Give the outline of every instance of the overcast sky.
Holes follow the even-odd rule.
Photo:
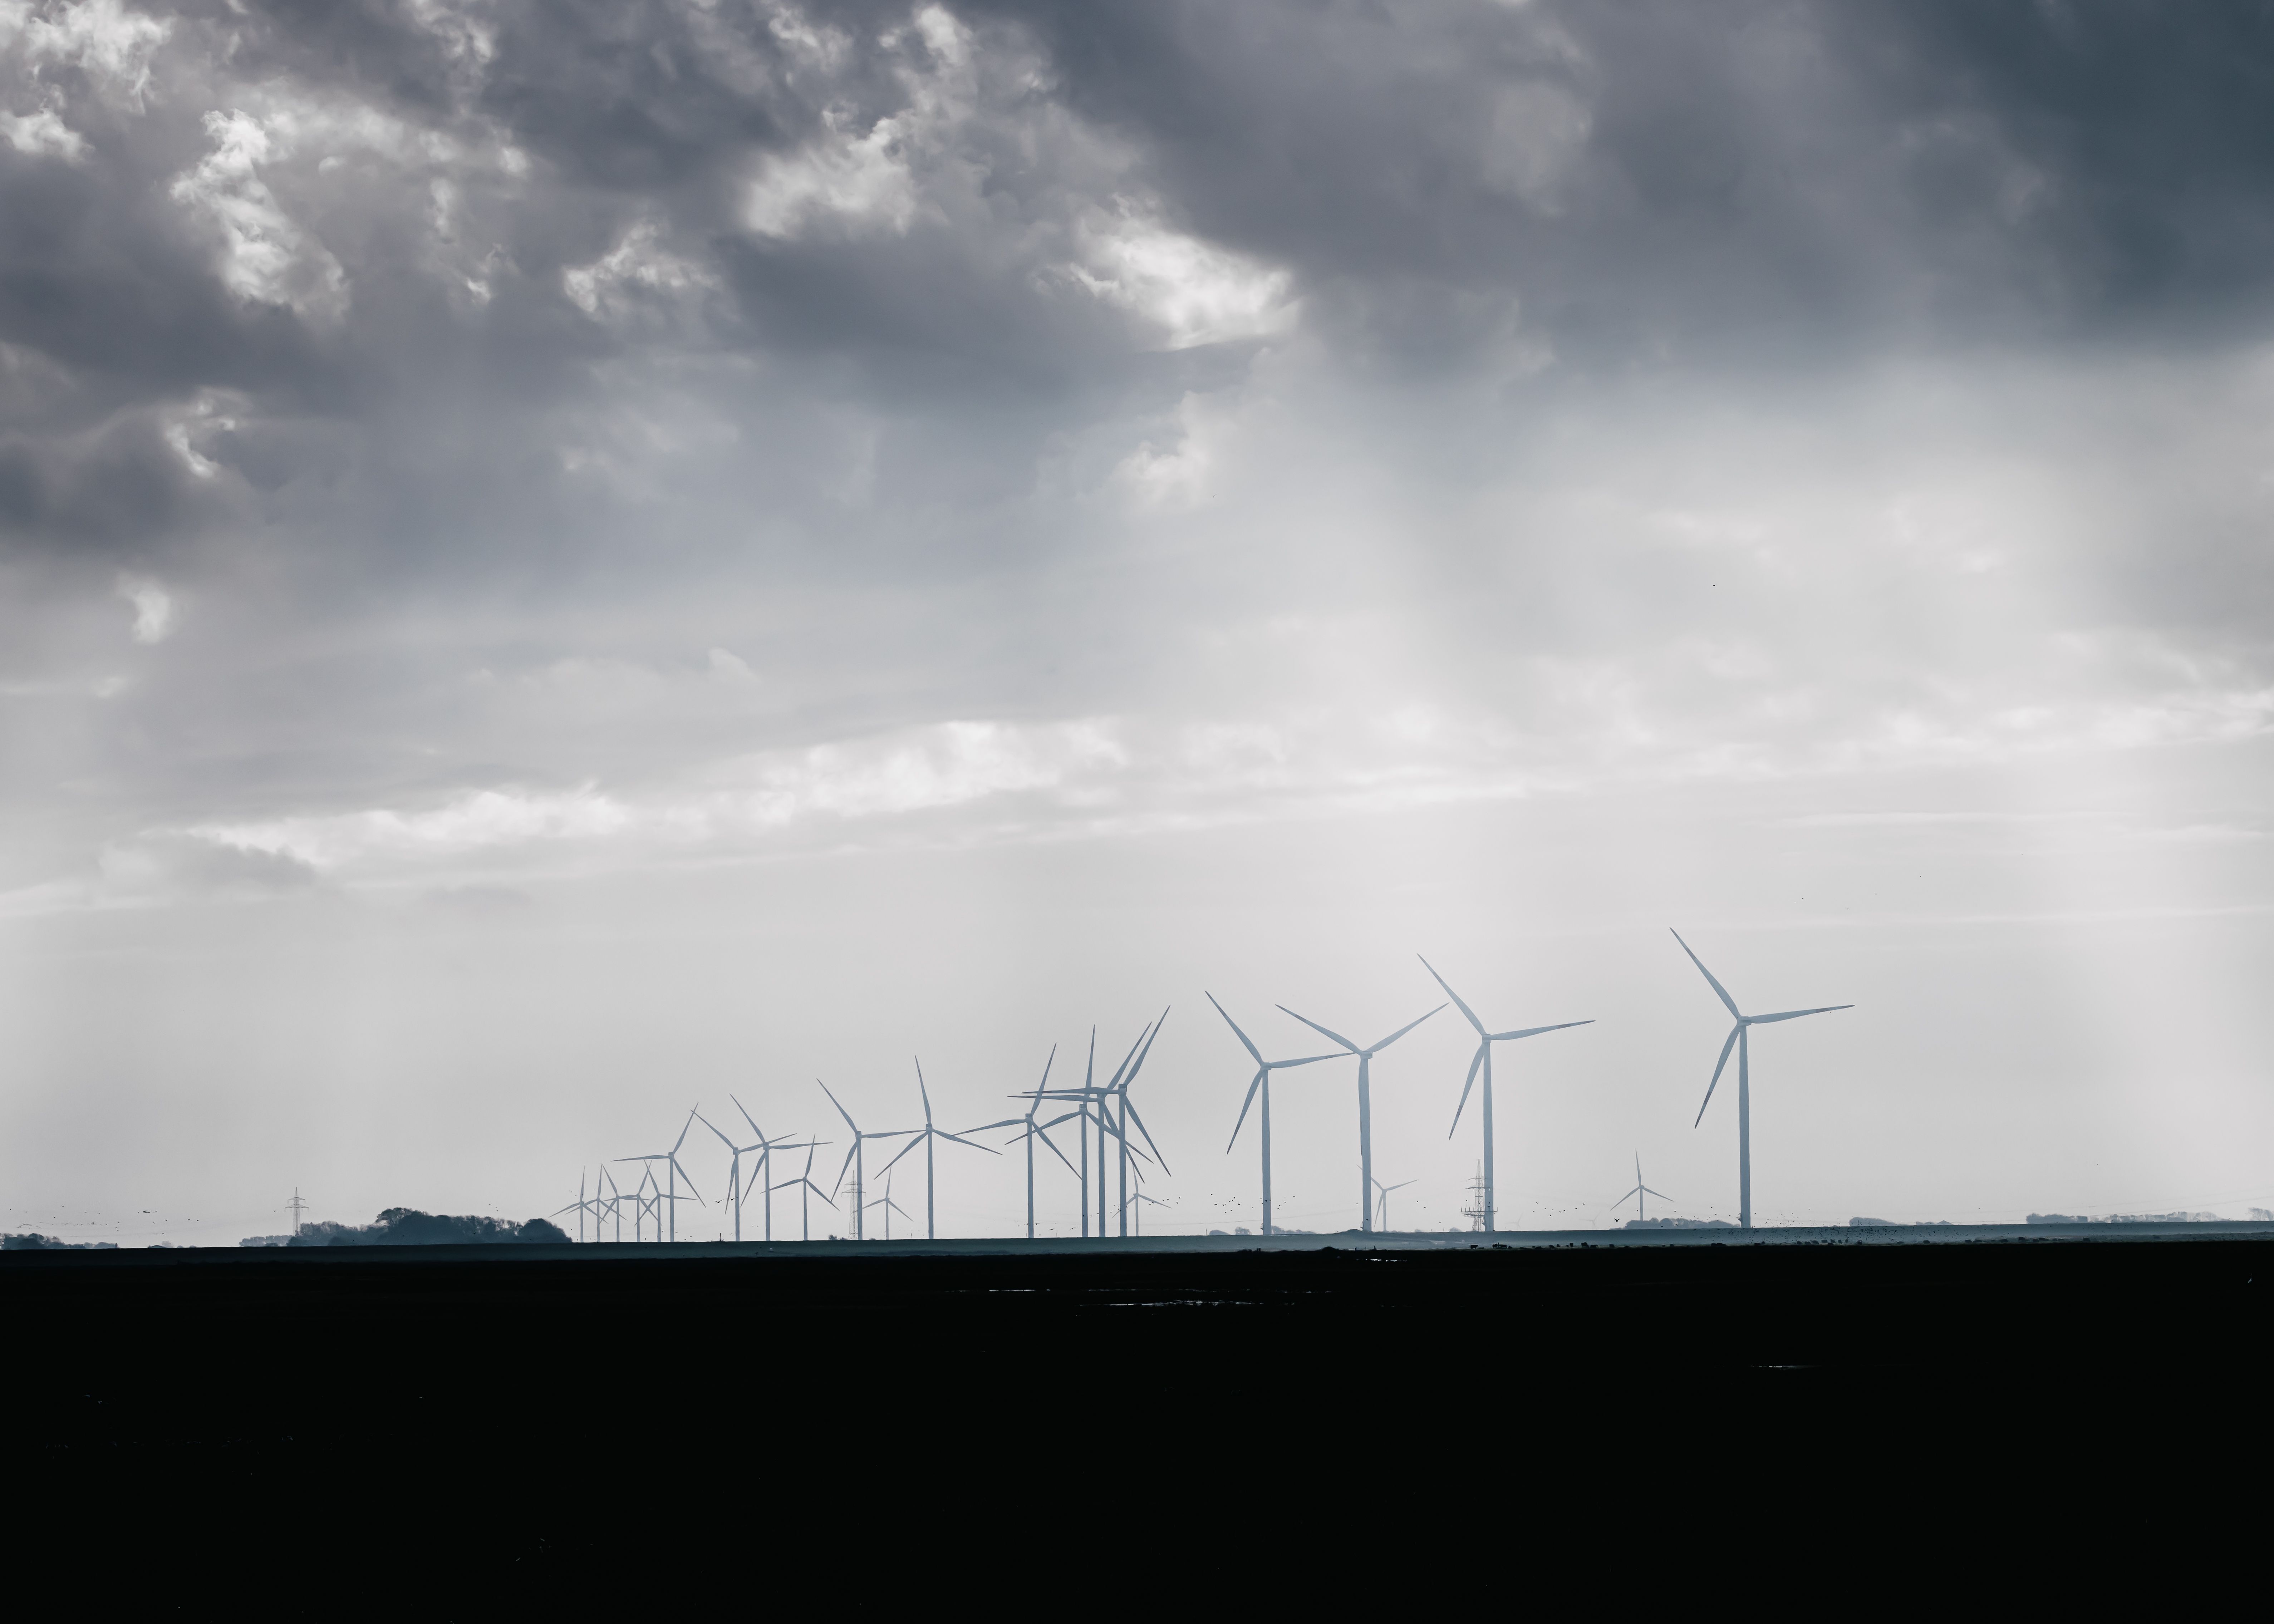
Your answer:
[[[1257,1223],[1254,1125],[1225,1154],[1250,1068],[1204,989],[1275,1055],[1316,1051],[1277,1004],[1370,1040],[1439,1003],[1420,952],[1497,1028],[1593,1018],[1499,1061],[1499,1207],[1510,1227],[1608,1223],[1634,1162],[1688,1215],[1736,1216],[1735,1098],[1695,1117],[1727,1020],[1667,931],[1676,926],[1747,1008],[1858,1007],[1759,1034],[1753,1101],[1755,1215],[1773,1222],[2274,1207],[2268,790],[2274,771],[2274,7],[1946,4],[779,4],[0,0],[0,1226],[139,1243],[276,1232],[293,1187],[342,1222],[395,1204],[523,1217],[575,1199],[580,1165],[667,1146],[689,1111],[845,1140],[815,1077],[877,1129],[916,1123],[915,1054],[945,1126],[1002,1117],[1052,1048],[1121,1049],[1172,1005],[1136,1098],[1169,1160],[1148,1229]],[[1399,1225],[1463,1223],[1476,1106],[1448,1138],[1472,1044],[1449,1010],[1382,1056],[1374,1084],[1376,1162]],[[1278,1222],[1337,1229],[1359,1214],[1353,1066],[1289,1072],[1273,1095]],[[1024,1219],[1020,1161],[942,1150],[942,1232],[1006,1233]],[[1039,1175],[1044,1227],[1074,1223],[1072,1180]],[[689,1169],[715,1201],[725,1161],[714,1140]]]

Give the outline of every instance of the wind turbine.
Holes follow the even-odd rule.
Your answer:
[[[746,1150],[757,1150],[759,1147],[743,1147],[735,1146],[730,1139],[705,1118],[701,1118],[698,1111],[695,1116],[732,1152],[729,1200],[734,1209],[734,1239],[739,1244],[742,1239],[742,1186],[739,1172],[740,1158]]]
[[[1163,1014],[1141,1034],[1143,1049],[1134,1054],[1133,1064],[1127,1059],[1107,1086],[1107,1092],[1119,1100],[1119,1119],[1113,1129],[1118,1146],[1120,1212],[1120,1233],[1129,1234],[1131,1210],[1128,1186],[1131,1155],[1141,1155],[1127,1139],[1127,1130],[1133,1123],[1145,1139],[1165,1174],[1168,1170],[1164,1157],[1129,1101],[1128,1091],[1141,1071],[1170,1010],[1164,1007]]]
[[[1141,1237],[1141,1203],[1164,1207],[1168,1205],[1140,1192],[1132,1195],[1126,1205],[1130,1217],[1133,1233]]]
[[[1056,1051],[1053,1045],[1037,1088],[1031,1096],[1030,1109],[1021,1117],[1008,1119],[968,1131],[975,1133],[1007,1126],[1022,1126],[1024,1131],[1011,1142],[1026,1142],[1027,1239],[1035,1239],[1034,1162],[1034,1142],[1038,1137],[1072,1173],[1075,1169],[1048,1135],[1046,1128],[1067,1118],[1062,1116],[1047,1124],[1038,1124],[1035,1120],[1044,1097]]]
[[[1658,1195],[1661,1199],[1670,1202],[1670,1199],[1645,1185],[1639,1169],[1638,1151],[1635,1155],[1636,1185],[1614,1203],[1614,1212],[1630,1198],[1638,1201],[1638,1219],[1646,1222],[1646,1196]]]
[[[881,1197],[866,1204],[870,1207],[883,1207],[885,1210],[885,1237],[888,1242],[892,1237],[890,1218],[896,1211],[904,1218],[908,1216],[905,1210],[900,1208],[891,1197],[892,1182],[890,1166],[886,1169],[886,1190]]]
[[[927,1240],[934,1239],[933,1164],[933,1140],[943,1139],[998,1155],[999,1151],[946,1131],[937,1129],[933,1124],[928,1094],[918,1058],[915,1063],[925,1116],[925,1124],[921,1130],[901,1131],[915,1136],[885,1164],[887,1175],[897,1162],[922,1143],[925,1148],[927,1184]]]
[[[1104,1086],[1095,1084],[1095,1027],[1091,1036],[1090,1056],[1083,1084],[1078,1088],[1034,1090],[1035,1097],[1077,1101],[1077,1109],[1040,1125],[1045,1129],[1075,1118],[1082,1124],[1082,1162],[1078,1172],[1082,1189],[1082,1236],[1089,1235],[1088,1129],[1093,1120],[1097,1125],[1099,1151],[1096,1213],[1098,1237],[1104,1237],[1107,1218],[1104,1140],[1110,1134],[1118,1142],[1122,1172],[1122,1187],[1126,1204],[1128,1157],[1152,1160],[1126,1139],[1126,1124],[1132,1120],[1158,1158],[1158,1148],[1127,1101],[1127,1089],[1140,1071],[1161,1023],[1153,1023],[1141,1029],[1127,1055]],[[1116,1123],[1109,1102],[1118,1098],[1125,1122]]]
[[[677,1161],[677,1154],[699,1113],[698,1109],[692,1109],[677,1140],[669,1151],[645,1155],[615,1159],[621,1162],[636,1162],[650,1163],[659,1160],[666,1162],[670,1192],[663,1199],[670,1202],[669,1238],[675,1243],[675,1207],[677,1199],[676,1180],[687,1175]],[[696,1188],[690,1177],[689,1182],[691,1192]],[[665,1238],[659,1231],[659,1239]],[[697,1190],[697,1199],[701,1199]]]
[[[595,1208],[605,1205],[606,1214],[614,1219],[615,1244],[621,1244],[622,1192],[604,1162],[599,1170],[595,1184]],[[599,1195],[599,1185],[604,1180],[610,1192],[605,1199]],[[596,1240],[600,1237],[599,1217],[596,1211]]]
[[[597,1202],[585,1198],[585,1176],[580,1168],[580,1179],[579,1196],[577,1201],[559,1210],[547,1217],[561,1215],[574,1209],[579,1215],[579,1231],[577,1239],[580,1244],[584,1241],[584,1219],[587,1212],[594,1214],[596,1230],[598,1224]]]
[[[1481,1068],[1484,1086],[1480,1102],[1483,1148],[1480,1180],[1482,1186],[1481,1222],[1484,1231],[1493,1232],[1495,1223],[1495,1146],[1493,1097],[1492,1046],[1496,1041],[1521,1040],[1550,1032],[1593,1023],[1592,1019],[1490,1034],[1467,1004],[1462,1001],[1424,958],[1421,961],[1479,1034],[1480,1044],[1472,1063],[1449,1137],[1456,1131],[1467,1098]]]
[[[855,1199],[855,1240],[866,1238],[862,1203],[865,1199],[862,1192],[865,1188],[865,1140],[870,1138],[883,1139],[904,1136],[912,1131],[889,1131],[874,1133],[863,1133],[826,1086],[817,1079],[817,1083],[847,1122],[854,1135],[854,1141],[845,1163],[841,1168],[836,1188],[842,1189],[846,1171],[849,1169],[855,1172],[856,1188]]]
[[[1282,1004],[1277,1006],[1294,1019],[1334,1041],[1359,1058],[1358,1089],[1361,1185],[1361,1231],[1370,1233],[1374,1228],[1372,1219],[1374,1179],[1371,1169],[1370,1103],[1370,1061],[1374,1055],[1390,1045],[1445,1007],[1442,1003],[1421,1017],[1366,1049]]]
[[[1388,1218],[1388,1195],[1393,1191],[1406,1187],[1419,1181],[1410,1179],[1393,1185],[1383,1185],[1377,1180],[1374,1184],[1380,1207],[1378,1228],[1384,1232],[1389,1232],[1390,1229]]]
[[[779,1184],[768,1186],[768,1204],[774,1189],[797,1187],[801,1192],[801,1210],[802,1240],[809,1241],[809,1196],[819,1195],[826,1204],[834,1207],[834,1199],[813,1184],[809,1177],[816,1147],[821,1141],[810,1141],[805,1146],[809,1154],[803,1172],[798,1179],[784,1181]]]
[[[1724,1044],[1693,1128],[1700,1123],[1734,1045],[1739,1056],[1739,1116],[1741,1210],[1740,1228],[1751,1229],[1749,1094],[1749,1030],[1751,1026],[1777,1023],[1810,1015],[1853,1008],[1852,1004],[1819,1007],[1748,1017],[1742,1013],[1728,993],[1675,932],[1671,932],[1736,1022]]]
[[[1262,1234],[1273,1234],[1271,1191],[1270,1117],[1269,1077],[1273,1071],[1300,1066],[1335,1056],[1320,1055],[1275,1062],[1265,1061],[1253,1042],[1210,994],[1206,995],[1216,1007],[1258,1065],[1227,1149],[1229,1154],[1250,1107],[1261,1090]]]
[[[827,1141],[792,1142],[786,1140],[768,1140],[737,1099],[730,1094],[730,1098],[759,1142],[756,1179],[763,1184],[763,1207],[764,1217],[764,1239],[771,1243],[771,1196],[775,1186],[771,1181],[771,1155],[777,1149],[810,1148]],[[738,1239],[739,1236],[739,1205],[742,1198],[738,1196]]]

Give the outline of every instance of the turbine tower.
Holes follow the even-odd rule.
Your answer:
[[[1366,1049],[1282,1004],[1277,1006],[1294,1019],[1334,1041],[1359,1058],[1358,1084],[1359,1119],[1361,1184],[1361,1232],[1371,1233],[1373,1229],[1373,1191],[1375,1185],[1371,1169],[1370,1099],[1370,1062],[1374,1055],[1390,1045],[1445,1007],[1442,1004]]]
[[[1480,1177],[1480,1222],[1484,1232],[1494,1232],[1495,1226],[1495,1146],[1492,1060],[1492,1045],[1498,1041],[1521,1040],[1549,1032],[1593,1023],[1592,1019],[1498,1033],[1488,1032],[1476,1015],[1424,958],[1421,961],[1478,1034],[1480,1042],[1472,1060],[1448,1139],[1457,1129],[1463,1110],[1481,1068],[1483,1085],[1480,1104],[1483,1151]]]
[[[1686,955],[1700,971],[1736,1023],[1724,1044],[1693,1128],[1698,1124],[1735,1045],[1739,1059],[1739,1095],[1738,1112],[1740,1150],[1741,1229],[1751,1229],[1749,1054],[1749,1030],[1751,1026],[1777,1023],[1810,1015],[1853,1008],[1852,1004],[1819,1007],[1748,1017],[1742,1013],[1728,993],[1676,932],[1673,932]]]
[[[999,1155],[999,1151],[935,1126],[919,1058],[915,1063],[925,1118],[924,1126],[920,1130],[900,1131],[915,1136],[887,1162],[885,1171],[889,1175],[892,1166],[921,1143],[925,1149],[927,1184],[927,1240],[935,1239],[933,1190],[934,1169],[933,1140],[942,1139]],[[888,1203],[890,1187],[888,1179],[886,1197]],[[889,1210],[898,1210],[888,1208],[888,1239],[889,1236]]]
[[[1614,1212],[1630,1198],[1638,1201],[1638,1221],[1646,1221],[1646,1196],[1655,1195],[1670,1204],[1671,1199],[1646,1186],[1640,1172],[1638,1151],[1635,1155],[1636,1185],[1614,1203]]]
[[[1227,1148],[1228,1155],[1245,1121],[1249,1108],[1261,1093],[1260,1124],[1261,1145],[1261,1233],[1273,1234],[1271,1183],[1270,1118],[1269,1078],[1272,1071],[1311,1064],[1335,1056],[1321,1055],[1274,1062],[1265,1060],[1253,1042],[1210,994],[1206,995],[1258,1065]]]

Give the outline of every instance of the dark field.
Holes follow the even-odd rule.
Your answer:
[[[1256,1504],[1431,1502],[1451,1511],[1723,1496],[1898,1492],[1922,1461],[2023,1477],[2126,1466],[2207,1442],[2257,1453],[2274,1241],[2261,1231],[2157,1238],[1960,1239],[1945,1230],[1935,1243],[1468,1244],[1435,1237],[1312,1237],[1247,1251],[1198,1241],[1071,1246],[546,1247],[11,1253],[0,1257],[13,1480],[44,1482],[87,1516],[161,1531],[230,1519],[407,1519],[429,1549],[516,1575],[565,1575],[641,1529],[839,1528],[838,1513],[976,1528],[1067,1493],[1135,1515],[1227,1515]]]

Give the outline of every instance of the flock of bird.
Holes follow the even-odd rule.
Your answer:
[[[772,1241],[775,1194],[796,1192],[800,1239],[810,1240],[814,1199],[848,1219],[853,1238],[865,1239],[870,1213],[877,1212],[887,1239],[894,1215],[914,1222],[892,1198],[892,1171],[920,1146],[923,1151],[926,1238],[935,1237],[935,1149],[942,1142],[996,1155],[1002,1152],[972,1136],[1005,1129],[1017,1130],[1004,1147],[1024,1146],[1028,1240],[1035,1238],[1035,1155],[1039,1142],[1081,1184],[1081,1235],[1116,1233],[1141,1233],[1141,1207],[1163,1204],[1139,1189],[1150,1168],[1166,1175],[1168,1164],[1129,1097],[1168,1013],[1146,1026],[1110,1078],[1097,1081],[1095,1030],[1081,1085],[1051,1086],[1055,1046],[1035,1087],[1012,1096],[1028,1102],[1022,1115],[953,1132],[936,1125],[920,1060],[915,1064],[923,1125],[881,1132],[863,1130],[827,1086],[817,1082],[851,1137],[834,1184],[825,1192],[812,1178],[816,1154],[833,1142],[810,1136],[768,1138],[736,1098],[729,1096],[753,1140],[746,1145],[693,1109],[671,1148],[605,1162],[589,1186],[581,1174],[578,1199],[553,1215],[578,1214],[578,1237],[621,1241],[628,1215],[634,1240],[675,1239],[677,1205],[701,1197],[678,1157],[695,1124],[701,1123],[731,1153],[730,1187],[725,1198],[736,1242],[743,1239],[746,1199],[761,1194],[763,1240]],[[1274,1072],[1338,1058],[1357,1058],[1361,1232],[1388,1228],[1388,1195],[1404,1184],[1382,1185],[1373,1171],[1369,1086],[1372,1058],[1446,1007],[1442,1003],[1378,1041],[1364,1046],[1283,1004],[1276,1007],[1339,1047],[1325,1053],[1269,1060],[1211,994],[1209,1000],[1256,1065],[1226,1150],[1234,1147],[1253,1108],[1260,1122],[1261,1232],[1273,1234],[1270,1080]],[[1478,1205],[1470,1210],[1484,1231],[1495,1229],[1493,1046],[1594,1023],[1584,1020],[1493,1032],[1424,958],[1423,966],[1472,1027],[1478,1040],[1448,1137],[1457,1131],[1478,1081],[1482,1151]],[[1736,1022],[1723,1044],[1696,1121],[1701,1122],[1734,1049],[1737,1055],[1741,1227],[1751,1229],[1750,1028],[1854,1006],[1843,1004],[1748,1016],[1676,932],[1678,942]],[[866,1145],[871,1141],[900,1142],[879,1170],[884,1190],[877,1193],[866,1171]],[[1078,1159],[1069,1157],[1050,1132],[1071,1125],[1078,1137]],[[611,1169],[629,1163],[643,1169],[632,1188],[624,1189]],[[1659,1194],[1644,1184],[1638,1158],[1635,1185],[1620,1202]],[[773,1157],[800,1152],[804,1160],[778,1170]]]

